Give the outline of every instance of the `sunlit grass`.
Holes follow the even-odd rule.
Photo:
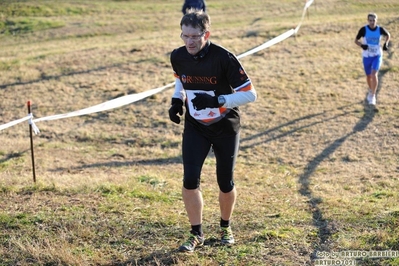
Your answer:
[[[232,248],[218,245],[219,212],[214,155],[211,151],[204,163],[201,188],[204,196],[204,228],[207,244],[189,256],[175,252],[176,248],[187,236],[189,225],[181,196],[182,179],[181,136],[183,125],[171,124],[167,115],[172,89],[123,107],[91,115],[37,123],[41,133],[33,137],[37,183],[33,184],[29,135],[27,123],[0,132],[0,264],[9,265],[294,265],[311,265],[316,251],[367,250],[398,250],[398,141],[398,62],[394,40],[392,50],[384,55],[384,63],[380,72],[381,90],[378,96],[378,112],[364,105],[366,86],[359,50],[353,42],[357,30],[364,25],[366,14],[372,9],[379,14],[379,21],[394,34],[399,30],[396,20],[399,8],[397,1],[314,1],[297,35],[251,56],[241,59],[258,92],[258,102],[241,107],[242,121],[241,146],[235,172],[238,199],[232,224],[237,242]],[[169,59],[172,49],[183,45],[180,36],[181,1],[86,1],[5,1],[0,12],[0,116],[1,124],[26,115],[26,100],[32,100],[34,117],[71,112],[126,95],[152,89],[174,81]],[[244,2],[234,1],[209,1],[208,6],[212,19],[211,40],[239,54],[257,46],[296,26],[299,22],[304,2],[291,0],[262,2],[253,0]],[[398,265],[398,259],[364,259],[361,265]]]

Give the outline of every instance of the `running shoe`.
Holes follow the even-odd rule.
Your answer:
[[[231,227],[230,226],[228,227],[221,227],[221,244],[234,244],[235,241],[234,238]]]
[[[367,103],[370,104],[370,102],[371,102],[373,98],[373,93],[372,95],[370,88],[369,91],[367,94]]]
[[[368,103],[371,105],[376,105],[376,99],[375,95],[371,95],[370,99],[368,99]]]
[[[198,246],[202,246],[204,243],[204,238],[203,236],[195,235],[190,232],[190,235],[187,241],[182,244],[179,248],[179,251],[184,252],[193,252],[196,247]]]

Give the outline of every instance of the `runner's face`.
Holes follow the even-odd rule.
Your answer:
[[[185,44],[185,46],[188,52],[192,55],[194,55],[198,53],[206,44],[210,34],[209,31],[202,31],[198,28],[194,28],[190,26],[182,25],[182,30],[181,37]]]
[[[368,19],[368,23],[370,28],[374,29],[376,27],[377,19],[375,17],[371,16],[369,16]]]

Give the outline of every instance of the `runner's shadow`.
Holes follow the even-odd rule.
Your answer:
[[[150,266],[155,265],[175,265],[179,264],[180,258],[179,260],[179,256],[183,256],[187,254],[185,254],[177,251],[177,249],[175,250],[170,250],[166,251],[164,250],[156,251],[142,258],[132,258],[122,262],[112,262],[108,264],[104,264],[101,266],[124,266],[141,265],[145,266],[146,265]]]
[[[350,137],[359,132],[364,131],[373,120],[378,110],[375,106],[369,105],[367,103],[367,92],[364,101],[364,115],[353,128],[352,132],[336,140],[327,147],[309,163],[305,166],[303,174],[299,178],[300,187],[299,192],[301,195],[307,197],[310,210],[312,211],[313,224],[318,230],[318,243],[315,243],[314,250],[311,255],[310,259],[313,260],[317,258],[316,253],[319,251],[331,251],[329,246],[332,240],[330,238],[337,229],[336,229],[333,221],[329,221],[323,217],[323,214],[318,205],[323,202],[322,198],[314,196],[312,191],[309,186],[311,177],[321,162],[328,158],[332,154]],[[383,76],[390,70],[381,70],[379,73],[379,85],[376,92],[377,96],[380,91],[383,83]]]
[[[271,136],[264,140],[259,140],[264,136],[269,135],[274,132],[277,132],[283,128],[297,124],[301,122],[319,117],[326,115],[326,112],[323,112],[312,114],[295,119],[288,122],[267,130],[263,132],[241,139],[240,142],[241,143],[240,148],[242,150],[247,150],[252,148],[260,144],[270,142],[284,137],[313,126],[324,123],[328,121],[337,119],[339,117],[347,115],[350,112],[346,111],[342,113],[329,118],[323,119],[319,121],[313,122],[309,122],[305,125],[296,127],[291,130],[285,132],[277,135]],[[352,105],[343,106],[337,109],[339,110],[343,110],[348,107],[349,107],[355,104],[350,104]]]
[[[138,165],[164,165],[178,163],[182,163],[182,161],[181,156],[175,156],[177,157],[172,157],[163,159],[157,158],[145,160],[129,161],[113,161],[100,163],[86,164],[79,166],[69,168],[65,168],[59,167],[60,168],[49,169],[49,171],[54,172],[60,172],[74,170],[80,170],[94,168],[110,167],[111,168],[131,166]],[[112,157],[121,157],[123,160],[123,156],[116,154]]]
[[[336,231],[334,223],[327,220],[323,217],[323,214],[318,205],[323,202],[322,198],[314,196],[312,191],[309,186],[311,177],[319,165],[339,148],[351,136],[366,129],[367,127],[373,120],[375,113],[374,109],[367,106],[365,106],[365,114],[355,126],[351,132],[344,136],[336,140],[327,147],[304,167],[305,171],[299,178],[300,187],[299,192],[301,195],[307,197],[310,210],[312,211],[313,224],[318,230],[318,235],[319,242],[315,244],[315,249],[311,256],[312,260],[316,258],[316,251],[329,251],[329,243],[331,235]]]
[[[192,256],[190,252],[186,253],[178,251],[178,248],[172,249],[166,249],[168,250],[163,249],[158,251],[153,252],[146,256],[139,258],[129,258],[128,260],[120,262],[115,262],[102,265],[105,266],[121,266],[142,265],[146,265],[150,266],[155,265],[181,265],[183,259],[188,256]],[[234,246],[228,246],[220,244],[220,239],[215,238],[211,238],[206,240],[203,246],[196,248],[195,252],[204,252],[208,253],[210,248],[217,248],[222,247],[223,249],[227,249],[234,248]]]

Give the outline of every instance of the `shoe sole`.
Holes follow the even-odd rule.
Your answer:
[[[183,247],[179,247],[178,250],[178,251],[183,252],[190,252],[188,253],[194,252],[195,248],[203,246],[203,243],[202,243],[200,244],[199,244],[192,250],[187,249]]]
[[[179,248],[178,250],[179,252],[190,253],[194,252],[194,250],[181,249]]]

